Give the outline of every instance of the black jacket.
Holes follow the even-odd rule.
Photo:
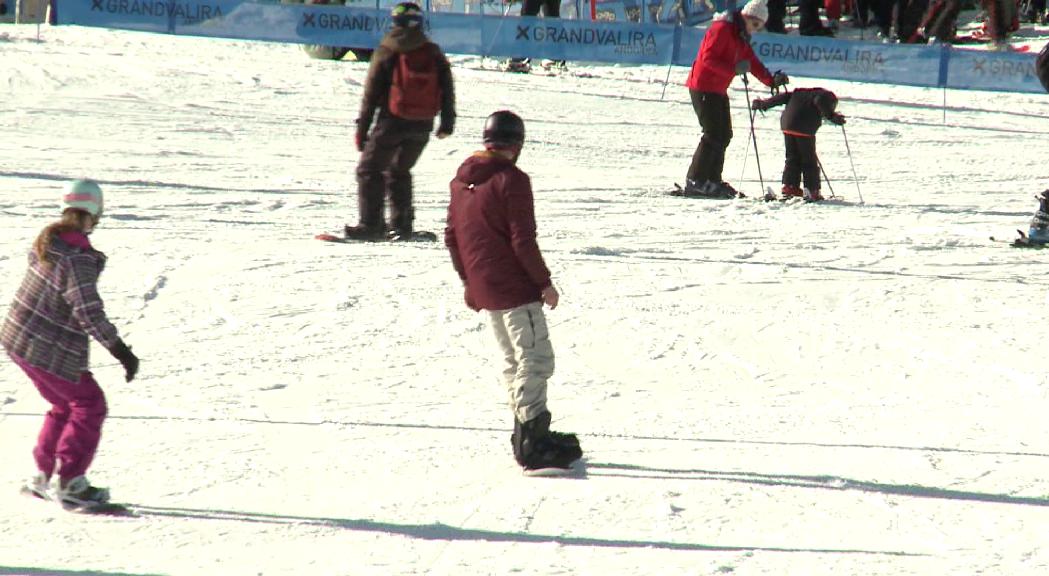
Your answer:
[[[837,97],[830,91],[820,88],[800,88],[789,92],[784,92],[767,99],[755,101],[761,103],[762,110],[783,104],[787,105],[781,116],[781,130],[788,134],[807,136],[813,136],[820,127],[824,118],[829,119],[834,116],[837,104]]]

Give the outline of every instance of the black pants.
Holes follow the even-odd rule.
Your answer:
[[[798,31],[800,35],[820,35],[823,31],[824,27],[819,16],[819,11],[823,4],[822,0],[799,0],[799,26]]]
[[[942,42],[950,42],[956,37],[956,24],[961,6],[960,0],[933,0],[930,4],[922,25],[925,30],[926,39],[936,39]]]
[[[799,136],[784,133],[785,143],[785,163],[781,182],[786,185],[799,186],[803,179],[805,189],[815,191],[820,190],[820,172],[818,158],[816,154],[816,144],[815,137]]]
[[[544,17],[551,18],[559,18],[561,0],[524,0],[521,11],[521,16],[535,16],[539,14],[541,6]]]
[[[702,136],[693,156],[687,175],[688,179],[698,182],[709,180],[718,183],[723,182],[722,175],[726,150],[732,137],[731,117],[728,96],[723,94],[696,91],[690,90],[692,104],[702,130]]]
[[[420,157],[429,140],[429,130],[406,128],[405,122],[394,118],[380,118],[372,129],[358,163],[357,170],[359,213],[359,225],[371,228],[380,228],[384,226],[384,196],[390,199],[390,211],[389,228],[411,233],[414,216],[412,206],[412,177],[410,172]]]
[[[766,21],[765,30],[771,33],[786,34],[784,19],[786,14],[786,0],[769,0],[767,4],[768,12],[768,20]]]

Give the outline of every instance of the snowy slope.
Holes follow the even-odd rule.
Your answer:
[[[311,237],[357,219],[352,132],[366,65],[309,60],[297,47],[68,28],[9,26],[0,33],[0,312],[20,283],[30,242],[56,215],[63,180],[90,175],[106,190],[107,215],[92,241],[111,257],[100,286],[110,316],[143,361],[139,378],[126,385],[118,364],[96,346],[93,365],[109,399],[110,415],[91,479],[137,509],[138,518],[75,517],[17,496],[17,486],[33,469],[30,451],[46,405],[12,363],[0,363],[0,499],[0,574],[606,574],[867,575],[1044,574],[1049,567],[1049,422],[1044,350],[1047,252],[1013,250],[987,240],[1026,227],[1045,179],[1049,100],[1038,95],[950,92],[794,78],[794,87],[822,85],[839,93],[857,182],[838,127],[823,127],[818,148],[841,205],[690,201],[663,196],[662,189],[683,178],[699,133],[683,82],[687,69],[674,69],[664,98],[663,68],[583,67],[564,77],[498,74],[476,57],[454,56],[460,117],[454,137],[431,143],[415,171],[417,228],[442,231],[448,183],[459,163],[478,147],[483,118],[496,109],[513,108],[527,121],[528,143],[520,163],[534,181],[541,244],[563,298],[549,317],[558,365],[549,393],[556,428],[579,433],[587,456],[580,478],[524,479],[509,453],[510,415],[497,377],[496,348],[483,317],[462,307],[459,282],[441,245],[324,245]],[[724,176],[754,197],[761,191],[740,84],[731,93],[735,131]],[[755,120],[763,182],[777,186],[784,151],[776,113]]]

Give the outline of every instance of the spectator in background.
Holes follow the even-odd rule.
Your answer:
[[[1021,17],[1024,22],[1040,24],[1046,24],[1048,19],[1046,17],[1046,0],[1025,0],[1022,4],[1022,13]]]
[[[824,9],[827,20],[827,28],[836,34],[838,31],[843,9],[843,4],[848,4],[847,0],[824,0]]]
[[[956,36],[956,25],[961,6],[960,0],[932,0],[917,33],[928,43],[950,43],[954,41]]]
[[[559,18],[561,0],[524,0],[522,5],[521,16],[537,16],[542,9],[544,18]],[[529,58],[512,58],[507,64],[507,71],[516,72],[526,72],[530,70],[531,63]],[[564,68],[567,63],[563,60],[543,61],[544,68]]]
[[[823,25],[819,15],[819,11],[822,4],[822,0],[799,0],[799,34],[805,36],[826,36],[833,37],[834,33],[831,29]]]
[[[768,0],[767,5],[768,15],[768,19],[765,24],[765,30],[770,33],[783,34],[787,34],[784,21],[786,13],[786,0]]]

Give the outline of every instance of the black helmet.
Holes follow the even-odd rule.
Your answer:
[[[513,112],[506,110],[502,110],[492,113],[486,120],[483,133],[483,142],[494,147],[504,147],[519,146],[523,144],[525,136],[525,130],[523,120]]]
[[[422,10],[418,4],[411,2],[403,2],[394,6],[391,11],[391,17],[395,26],[400,27],[416,27],[420,26],[423,20],[423,14]]]

